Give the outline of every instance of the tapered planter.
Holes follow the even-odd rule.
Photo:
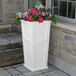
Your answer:
[[[32,22],[21,20],[22,31],[23,43],[24,57],[24,66],[30,70],[32,71],[36,71],[45,69],[49,68],[47,67],[48,57],[48,53],[49,43],[49,39],[50,31],[51,21],[43,21],[43,23],[36,22]]]

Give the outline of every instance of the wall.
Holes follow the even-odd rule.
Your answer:
[[[4,2],[5,6],[5,10],[3,11],[6,11],[5,22],[5,23],[10,24],[11,24],[15,23],[16,13],[19,12],[23,12],[24,10],[24,0],[5,0]]]
[[[2,11],[1,13],[2,7],[1,1],[2,2],[1,0],[0,0],[0,19],[1,21],[1,17]]]
[[[49,63],[50,63],[63,71],[73,76],[74,76],[76,72],[75,73],[76,70],[76,26],[74,25],[75,26],[71,26],[70,22],[69,25],[68,25],[64,23],[62,26],[62,24],[58,24],[56,25],[52,24],[51,31],[51,33],[50,38],[51,36],[50,41],[50,52],[49,50],[50,54],[51,55],[53,56],[49,56]],[[64,66],[64,62],[66,62],[65,64]],[[71,68],[69,67],[73,66],[72,68]],[[57,59],[58,57],[58,61]],[[74,67],[75,67],[74,69],[73,67]]]

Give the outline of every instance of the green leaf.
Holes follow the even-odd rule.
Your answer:
[[[20,21],[21,18],[18,16],[16,17],[16,21]]]
[[[54,16],[56,15],[52,15],[50,19],[55,25],[58,21],[58,19]]]

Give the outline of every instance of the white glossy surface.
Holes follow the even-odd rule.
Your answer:
[[[50,29],[51,21],[45,21],[42,23],[34,22],[22,21],[24,20],[21,21],[22,27],[22,32],[23,40],[24,54],[24,66],[25,66],[32,71],[42,70],[43,69],[47,69],[48,67],[47,68],[48,55],[49,41]]]

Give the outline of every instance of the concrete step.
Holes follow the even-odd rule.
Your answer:
[[[0,24],[0,33],[4,33],[13,32],[21,32],[20,29],[21,31],[21,26],[19,25],[10,25],[4,24]]]
[[[1,25],[0,23],[0,33],[6,33],[11,32],[11,25]]]
[[[22,39],[21,34],[13,32],[14,33],[4,33],[0,34],[0,51],[5,50],[11,49],[15,48],[22,47]]]
[[[11,33],[12,32],[8,33],[1,33],[0,36],[0,67],[1,67],[5,66],[19,63],[23,62],[23,55],[22,42],[22,37],[20,33],[15,32]]]
[[[21,48],[13,48],[15,49],[3,50],[5,51],[0,51],[0,67],[3,67],[16,64],[23,63],[23,49]]]

